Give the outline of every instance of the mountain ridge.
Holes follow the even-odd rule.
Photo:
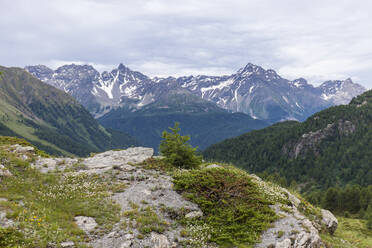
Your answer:
[[[107,148],[116,148],[128,146],[132,144],[137,144],[133,138],[115,131],[106,130],[91,116],[89,112],[70,95],[56,88],[44,83],[20,68],[12,68],[0,67],[1,74],[0,83],[0,121],[1,125],[0,134],[5,135],[9,135],[21,137],[26,139],[35,145],[53,154],[82,155],[87,155],[91,152],[97,152],[102,151]]]
[[[188,90],[199,97],[214,103],[220,107],[232,112],[243,112],[254,118],[275,122],[290,119],[303,120],[315,112],[333,105],[346,104],[353,97],[365,91],[364,87],[354,83],[349,79],[343,81],[339,80],[327,81],[318,87],[314,87],[302,78],[291,80],[284,79],[271,69],[266,70],[259,66],[249,63],[245,67],[241,68],[235,74],[222,76],[208,76],[202,75],[194,76],[159,78],[150,78],[139,72],[131,70],[122,64],[110,72],[105,71],[101,74],[91,66],[83,65],[66,65],[58,68],[51,74],[51,69],[41,66],[28,66],[24,68],[40,79],[70,93],[90,111],[97,118],[120,106],[128,106],[135,111],[151,103],[155,102],[171,82]],[[89,73],[85,72],[89,66]],[[79,78],[73,75],[80,74]],[[86,80],[90,81],[87,87]]]

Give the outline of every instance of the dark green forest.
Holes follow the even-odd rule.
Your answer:
[[[311,116],[303,123],[292,121],[282,122],[260,130],[251,132],[219,143],[208,147],[203,153],[206,160],[232,163],[252,173],[256,173],[266,178],[275,180],[284,186],[294,185],[314,203],[325,205],[329,208],[338,211],[349,211],[354,213],[366,210],[371,203],[371,195],[364,192],[370,192],[372,183],[372,90],[352,99],[351,104],[332,107]],[[334,206],[329,206],[326,202],[328,190],[338,191]],[[347,199],[348,195],[360,196],[358,200]],[[348,206],[350,201],[354,202],[355,206]],[[348,194],[351,190],[354,194]]]
[[[203,149],[210,145],[230,137],[233,137],[252,130],[262,128],[269,124],[260,120],[256,120],[245,114],[241,113],[231,113],[207,101],[200,99],[188,92],[178,91],[165,94],[162,99],[139,110],[133,111],[123,107],[111,111],[105,115],[99,118],[99,122],[105,127],[125,132],[139,140],[143,145],[151,147],[157,150],[161,140],[162,132],[175,124],[179,121],[182,135],[191,135],[190,144],[199,148]]]

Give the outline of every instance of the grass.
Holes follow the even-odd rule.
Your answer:
[[[327,243],[328,247],[337,248],[348,248],[352,247],[359,248],[372,248],[372,230],[368,230],[366,227],[366,221],[359,219],[354,219],[342,217],[338,217],[339,224],[334,236],[327,234],[322,234],[321,236],[323,241]]]
[[[194,247],[202,247],[207,242],[215,243],[222,247],[251,247],[259,241],[261,232],[270,227],[270,224],[278,218],[273,210],[268,206],[274,203],[269,201],[266,196],[248,174],[238,169],[228,167],[224,168],[186,170],[181,170],[173,173],[175,189],[200,207],[204,214],[204,218],[197,220],[185,220],[188,230],[189,236],[191,236],[191,242],[195,241]]]
[[[166,222],[160,219],[158,215],[154,212],[150,206],[145,207],[141,208],[137,205],[133,203],[131,203],[132,210],[125,211],[123,214],[125,217],[129,218],[130,222],[128,225],[128,223],[122,224],[122,226],[125,230],[128,226],[136,226],[136,227],[142,235],[146,235],[152,232],[163,233],[167,229],[169,224]]]
[[[30,146],[34,148],[34,150],[35,154],[40,156],[43,157],[51,157],[46,153],[38,149],[33,145],[23,139],[18,138],[14,137],[4,136],[0,136],[0,147],[4,146],[3,147],[3,149],[9,147],[10,145],[14,145],[18,144],[24,146]]]
[[[16,154],[9,152],[6,144],[11,145],[14,140],[7,142],[1,137],[0,161],[14,176],[3,178],[0,186],[0,197],[8,198],[8,202],[1,202],[0,209],[7,210],[7,217],[13,219],[17,224],[16,228],[0,229],[0,247],[15,247],[15,243],[23,247],[46,247],[51,242],[58,244],[65,241],[74,241],[77,247],[85,247],[84,242],[87,238],[86,234],[77,227],[73,220],[75,216],[89,216],[94,218],[101,228],[95,232],[106,232],[111,229],[112,225],[120,220],[120,207],[107,198],[109,190],[121,190],[123,186],[119,186],[97,175],[80,174],[76,175],[62,174],[58,172],[43,174],[30,166],[30,161],[34,160],[37,155],[29,156],[29,160],[25,161],[18,158]]]

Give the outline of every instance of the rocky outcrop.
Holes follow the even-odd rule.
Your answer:
[[[327,230],[330,234],[334,234],[338,226],[338,221],[336,218],[330,211],[322,209],[321,211],[322,217],[321,223],[325,226]]]
[[[317,248],[321,246],[322,242],[318,231],[315,227],[313,223],[306,218],[303,214],[301,214],[295,206],[291,208],[283,210],[283,206],[279,205],[276,205],[272,207],[275,211],[281,218],[274,223],[272,228],[270,228],[262,234],[262,240],[260,244],[256,245],[256,248],[276,247],[301,248]]]
[[[94,248],[122,248],[129,247],[134,248],[151,247],[166,248],[177,247],[178,242],[187,239],[179,234],[183,228],[178,224],[177,219],[186,215],[190,218],[197,218],[204,215],[197,205],[184,199],[180,194],[173,190],[173,185],[171,177],[159,171],[147,169],[137,165],[135,165],[153,156],[153,149],[140,147],[136,147],[118,151],[109,151],[95,155],[91,157],[83,159],[55,158],[41,158],[32,165],[37,168],[44,172],[52,171],[57,169],[62,171],[65,170],[75,174],[86,173],[91,174],[93,173],[104,176],[108,174],[112,175],[121,182],[127,185],[124,191],[112,194],[111,199],[120,206],[122,212],[133,210],[134,205],[138,207],[138,211],[147,208],[151,209],[151,213],[155,215],[162,223],[166,223],[164,232],[161,234],[153,232],[147,235],[142,235],[135,221],[130,220],[128,216],[123,215],[120,220],[112,229],[109,233],[103,234],[96,233],[97,224],[93,218],[84,216],[79,216],[75,217],[75,221],[78,227],[87,233],[90,240],[88,244]],[[131,223],[132,228],[127,227],[123,228],[127,223]]]
[[[311,131],[302,135],[300,139],[294,144],[289,143],[284,145],[282,150],[284,154],[288,155],[292,158],[296,158],[299,156],[303,155],[309,151],[313,151],[315,155],[319,155],[319,144],[325,139],[329,137],[338,135],[343,136],[347,136],[355,132],[357,126],[350,121],[346,120],[338,120],[337,122],[328,124],[325,128],[315,131]],[[314,118],[319,118],[318,116]]]
[[[317,216],[316,209],[310,209],[312,222],[307,215],[306,217],[303,210],[305,208],[310,208],[310,206],[306,206],[301,199],[292,194],[287,190],[280,187],[276,187],[265,182],[253,174],[252,177],[261,187],[265,192],[276,197],[281,197],[285,196],[290,201],[289,205],[278,204],[271,206],[272,208],[280,218],[272,224],[272,227],[267,230],[262,234],[260,243],[255,246],[257,248],[320,248],[323,244],[320,237],[319,232],[322,228],[321,224],[325,224],[330,233],[333,234],[337,227],[337,219],[328,210],[321,210],[322,217]]]

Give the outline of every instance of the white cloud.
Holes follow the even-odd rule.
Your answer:
[[[20,66],[43,63],[53,67],[63,62],[88,62],[101,71],[110,69],[121,62],[149,75],[176,76],[188,74],[227,74],[232,73],[249,62],[256,63],[267,68],[272,68],[288,78],[305,77],[310,81],[316,83],[326,79],[340,79],[351,77],[368,87],[372,87],[372,77],[369,72],[372,68],[372,23],[370,16],[372,9],[372,3],[362,0],[344,0],[340,1],[322,0],[307,1],[285,0],[281,1],[271,0],[193,0],[185,1],[163,0],[82,0],[78,1],[72,0],[1,0],[0,7],[3,11],[0,17],[0,29],[3,34],[0,40],[0,64],[5,65]]]

